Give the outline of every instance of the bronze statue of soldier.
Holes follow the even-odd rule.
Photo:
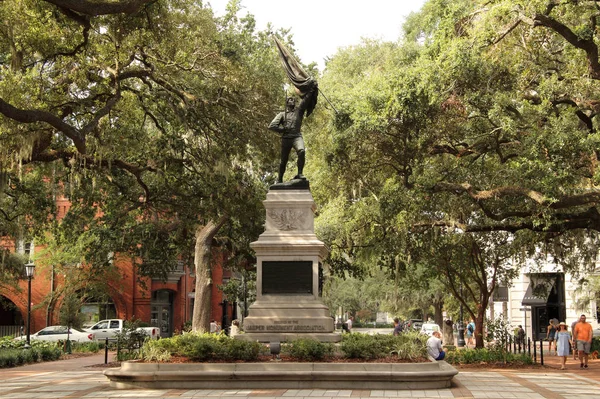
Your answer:
[[[305,115],[310,104],[315,101],[313,97],[316,95],[318,89],[315,81],[314,87],[301,98],[300,104],[296,107],[296,97],[288,97],[286,100],[286,106],[284,111],[277,114],[268,127],[271,130],[281,134],[281,159],[279,167],[277,183],[282,183],[291,150],[294,149],[297,155],[297,174],[293,179],[305,179],[303,172],[305,161],[305,146],[301,131],[301,126]]]

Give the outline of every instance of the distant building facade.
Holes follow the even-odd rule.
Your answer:
[[[488,316],[492,318],[502,316],[514,327],[522,325],[526,332],[526,337],[538,340],[546,337],[547,328],[552,319],[566,322],[570,329],[571,323],[579,319],[580,314],[586,314],[588,322],[595,328],[600,327],[600,302],[597,298],[588,301],[582,306],[581,295],[578,291],[578,284],[569,273],[564,273],[561,267],[549,261],[541,267],[537,265],[528,264],[523,267],[519,276],[512,281],[510,287],[500,287],[493,296],[494,300],[490,307]],[[596,268],[596,274],[600,275],[600,268]]]
[[[81,310],[85,318],[84,325],[90,325],[99,320],[110,318],[137,319],[152,326],[160,327],[162,337],[172,336],[176,331],[181,331],[187,322],[191,321],[193,313],[195,284],[194,265],[187,265],[181,262],[176,269],[169,274],[166,281],[138,276],[130,258],[116,254],[114,262],[118,272],[107,284],[109,288],[108,292],[100,298],[92,298],[83,305]],[[62,298],[52,295],[62,283],[64,277],[57,274],[52,266],[37,267],[32,281],[31,298],[31,334],[49,325],[59,324],[59,314]],[[16,289],[4,287],[0,291],[0,336],[4,335],[15,334],[25,326],[27,318],[27,307],[28,287],[27,280],[24,276]],[[211,319],[219,320],[227,326],[236,315],[234,305],[223,301],[223,295],[218,286],[224,284],[231,276],[231,272],[222,268],[228,254],[216,247],[213,253],[212,278]],[[32,256],[42,248],[37,248],[31,243],[20,243],[5,239],[1,243],[12,250]],[[66,198],[62,198],[57,201],[60,219],[68,211],[70,204]]]

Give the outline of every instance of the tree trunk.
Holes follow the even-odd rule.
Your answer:
[[[484,338],[486,333],[484,328],[485,314],[486,310],[488,306],[488,299],[490,295],[487,291],[483,296],[481,303],[477,307],[477,314],[475,322],[476,327],[474,337],[475,335],[475,347],[479,349],[484,348]]]
[[[218,222],[209,221],[205,226],[198,227],[196,231],[195,258],[194,262],[195,266],[196,281],[195,286],[195,297],[192,322],[192,331],[204,332],[209,330],[211,310],[212,277],[211,268],[211,259],[212,241],[216,234],[227,220],[228,216],[222,216]]]
[[[440,326],[441,328],[443,324],[443,312],[442,310],[444,302],[442,301],[434,300],[433,304],[434,310],[434,322]]]

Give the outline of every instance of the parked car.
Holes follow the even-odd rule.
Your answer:
[[[434,323],[423,323],[420,332],[429,336],[432,336],[433,332],[437,331],[441,333],[441,329],[439,325]]]
[[[409,319],[408,321],[407,319],[406,325],[405,327],[419,331],[421,328],[423,324],[423,321],[420,319]]]
[[[593,337],[600,337],[600,327],[595,329],[593,331]]]
[[[72,342],[77,342],[81,343],[92,342],[96,340],[95,334],[75,328],[70,329],[66,326],[56,325],[58,326],[50,326],[30,335],[30,340],[48,341],[53,342],[70,340]],[[23,336],[16,337],[15,340],[27,340],[27,335],[21,335]]]
[[[110,340],[116,340],[116,334],[122,331],[124,324],[124,320],[120,319],[109,319],[100,321],[91,327],[84,330],[95,334],[95,335],[100,342],[107,338]],[[160,338],[160,331],[158,327],[141,327],[136,330],[141,332],[154,340]]]

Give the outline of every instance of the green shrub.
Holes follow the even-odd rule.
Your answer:
[[[163,340],[151,340],[146,342],[143,346],[140,351],[140,359],[150,362],[165,362],[170,360],[171,356],[170,352],[159,344]]]
[[[72,345],[72,351],[74,352],[85,353],[96,353],[105,345],[98,342],[88,342],[82,343],[74,342]]]
[[[531,357],[525,353],[513,353],[502,350],[494,349],[473,349],[467,348],[460,350],[456,350],[448,353],[445,360],[451,364],[469,364],[484,363],[488,364],[501,363],[507,363],[513,365],[533,364],[533,361]]]
[[[225,358],[229,360],[238,360],[251,361],[257,359],[261,349],[262,345],[257,342],[244,341],[232,339],[222,342],[225,349]]]
[[[428,337],[415,331],[410,331],[397,336],[380,334],[381,335],[371,335],[354,333],[350,334],[345,334],[340,345],[340,349],[344,356],[348,358],[370,359],[383,358],[392,355],[398,356],[400,359],[413,360],[422,357],[426,357],[426,341]]]
[[[350,334],[344,334],[340,345],[340,349],[344,356],[348,358],[370,359],[385,356],[387,353],[379,347],[374,336],[357,333]]]
[[[393,345],[390,354],[398,356],[398,358],[406,360],[414,360],[427,357],[426,342],[428,338],[427,336],[417,331],[409,331],[394,337],[392,344]]]
[[[259,343],[247,341],[236,340],[225,335],[219,335],[204,333],[186,333],[169,338],[165,338],[158,341],[147,341],[142,348],[142,353],[147,350],[151,353],[168,353],[171,355],[185,356],[194,361],[203,361],[219,359],[222,360],[238,360],[251,361],[257,359],[262,347]]]
[[[38,349],[40,354],[40,360],[45,361],[47,361],[56,360],[60,358],[62,354],[62,351],[57,346],[53,346],[49,345],[47,346],[41,347]]]
[[[30,349],[12,348],[0,350],[0,368],[3,368],[19,366],[24,364],[33,363],[40,361],[57,360],[63,353],[55,346],[47,345],[51,343],[42,342],[44,343],[36,343],[37,348],[33,346]]]
[[[25,345],[25,341],[23,340],[14,340],[14,337],[10,336],[0,337],[0,349],[8,349],[21,348]]]
[[[282,349],[283,353],[287,354],[294,358],[305,361],[310,361],[321,360],[327,356],[331,356],[334,351],[333,345],[328,343],[323,343],[314,339],[297,339],[288,344],[285,344]]]

